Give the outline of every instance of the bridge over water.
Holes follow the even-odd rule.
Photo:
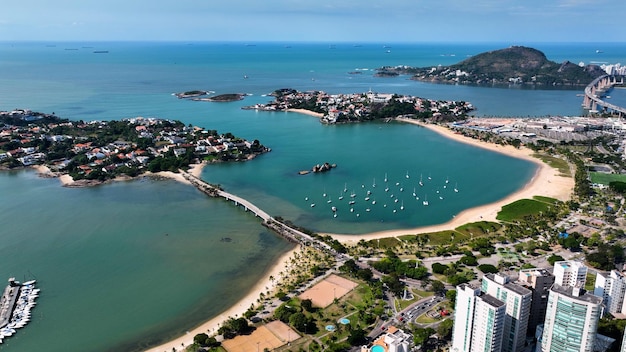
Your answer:
[[[310,244],[318,248],[329,251],[335,255],[340,255],[327,244],[303,232],[293,228],[278,220],[272,217],[266,212],[251,202],[243,198],[217,188],[209,184],[189,173],[179,170],[187,181],[204,193],[212,197],[220,197],[232,202],[237,206],[241,206],[244,210],[252,213],[263,220],[263,225],[267,227],[290,241],[303,244]]]
[[[602,100],[602,94],[617,84],[624,85],[624,79],[623,75],[619,80],[616,76],[604,75],[597,78],[593,81],[585,88],[583,101],[582,105],[584,109],[589,110],[590,113],[597,113],[599,107],[607,111],[617,112],[619,115],[626,114],[626,108],[620,107]]]

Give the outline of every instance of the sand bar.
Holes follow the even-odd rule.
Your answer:
[[[554,198],[564,201],[569,200],[573,192],[574,186],[574,178],[561,176],[559,171],[551,167],[540,160],[532,156],[533,151],[525,147],[518,148],[508,145],[504,146],[492,143],[485,142],[458,134],[443,126],[422,123],[411,119],[396,119],[399,121],[418,125],[433,131],[445,137],[460,142],[469,144],[513,157],[531,161],[537,165],[537,170],[534,176],[523,188],[499,201],[489,204],[465,210],[458,214],[448,222],[441,224],[408,229],[390,230],[358,235],[334,234],[327,234],[340,241],[347,243],[355,243],[362,239],[367,240],[380,238],[400,236],[410,234],[427,233],[453,229],[465,224],[480,221],[497,221],[496,216],[503,206],[520,199],[531,198],[536,195]]]
[[[193,342],[193,337],[200,333],[205,333],[211,335],[218,330],[219,324],[231,317],[239,316],[240,317],[249,309],[251,305],[256,305],[261,293],[265,292],[268,288],[270,291],[279,283],[269,280],[269,276],[280,277],[279,273],[284,270],[293,254],[299,249],[294,248],[281,256],[276,263],[248,293],[248,294],[235,304],[216,316],[197,327],[189,331],[184,335],[158,346],[148,349],[147,352],[161,352],[165,351],[169,352],[175,350],[177,351],[182,350],[183,346],[190,346]]]

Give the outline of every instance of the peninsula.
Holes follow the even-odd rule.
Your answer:
[[[249,160],[263,153],[270,151],[257,140],[249,141],[235,136],[231,133],[218,134],[216,130],[206,130],[199,127],[185,126],[182,122],[164,119],[136,117],[119,121],[97,121],[87,122],[62,119],[54,115],[41,113],[23,109],[19,109],[8,112],[0,112],[0,168],[10,169],[18,167],[43,165],[52,171],[48,175],[56,176],[71,177],[73,186],[82,186],[98,184],[119,177],[132,178],[147,172],[153,173],[163,171],[177,172],[201,161],[208,162],[241,161]]]
[[[243,107],[242,109],[253,109],[265,111],[295,111],[308,113],[320,117],[320,122],[327,124],[362,122],[394,118],[398,116],[403,116],[416,119],[432,119],[436,121],[450,121],[463,120],[474,108],[472,104],[464,101],[440,101],[410,96],[372,92],[348,94],[329,94],[322,91],[313,91],[303,92],[287,88],[274,91],[271,95],[275,97],[274,101],[269,103]]]
[[[427,82],[457,84],[492,85],[500,86],[513,84],[540,87],[572,87],[579,88],[587,85],[595,79],[605,73],[599,65],[581,65],[566,61],[561,64],[548,60],[544,53],[536,49],[520,46],[513,46],[508,48],[482,53],[471,57],[456,64],[448,66],[438,66],[417,68],[408,66],[386,66],[378,69],[376,76],[412,75],[410,79]]]

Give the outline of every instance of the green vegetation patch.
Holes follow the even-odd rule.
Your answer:
[[[592,183],[607,185],[608,185],[612,182],[616,181],[621,182],[626,182],[626,175],[620,174],[609,174],[597,172],[590,172],[590,178]]]
[[[456,228],[455,230],[463,234],[470,236],[472,235],[476,237],[485,235],[489,234],[493,234],[499,231],[503,227],[500,223],[485,221],[479,221],[481,222],[468,223]]]
[[[571,177],[570,167],[566,160],[554,156],[543,154],[536,153],[532,155],[541,160],[550,166],[558,170],[561,176]]]
[[[388,248],[394,248],[400,244],[399,240],[397,238],[393,237],[387,237],[389,238],[385,238],[377,239],[369,241],[369,246],[375,248],[387,249]]]
[[[548,210],[549,204],[535,200],[527,199],[522,199],[506,205],[502,207],[502,210],[498,214],[496,218],[499,220],[512,222],[518,220],[523,220],[526,216],[533,215],[537,215]]]
[[[560,201],[554,198],[542,196],[533,196],[533,199],[538,201],[555,205]]]

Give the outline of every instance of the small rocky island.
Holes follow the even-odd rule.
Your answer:
[[[235,136],[231,133],[220,134],[215,131],[186,125],[179,121],[155,118],[138,117],[116,121],[95,121],[87,122],[62,119],[52,114],[39,113],[24,109],[0,112],[0,169],[7,169],[39,165],[48,167],[54,176],[70,175],[80,185],[95,185],[118,177],[132,178],[147,172],[171,171],[176,173],[180,169],[186,169],[190,164],[206,162],[246,161],[271,150],[257,140],[249,141]]]
[[[228,94],[223,94],[211,97],[204,98],[200,98],[192,99],[193,100],[205,101],[218,102],[229,102],[243,100],[244,98],[247,94],[239,93],[232,93]]]
[[[375,76],[382,77],[389,77],[401,75],[411,75],[412,80],[437,83],[486,85],[494,86],[525,85],[539,87],[582,87],[587,85],[596,78],[606,73],[597,65],[574,64],[568,61],[558,63],[548,60],[544,53],[532,48],[520,46],[514,46],[507,48],[478,54],[456,64],[448,66],[436,66],[419,68],[407,66],[388,66],[378,69]]]
[[[182,99],[189,99],[196,98],[210,94],[210,92],[209,91],[197,90],[192,90],[194,91],[189,91],[177,93],[174,94],[177,98]]]
[[[215,92],[199,90],[194,90],[178,93],[173,94],[180,99],[185,99],[195,101],[223,102],[229,102],[243,100],[247,94],[241,93],[234,93],[222,94],[214,96],[207,96]]]
[[[309,172],[318,173],[323,173],[329,171],[338,166],[335,164],[331,164],[327,162],[326,162],[322,164],[318,164],[314,165],[310,171],[306,170],[299,171],[300,176],[301,175],[305,175],[309,173]]]

